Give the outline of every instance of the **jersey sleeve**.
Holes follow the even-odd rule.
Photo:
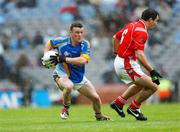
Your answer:
[[[66,39],[63,37],[57,37],[59,38],[49,40],[48,43],[54,48],[59,46],[65,43],[66,43]]]
[[[122,34],[124,30],[129,26],[127,25],[126,25],[116,33],[115,36],[117,39],[121,40]]]
[[[81,53],[80,57],[82,57],[88,60],[87,61],[91,60],[90,59],[90,43],[88,41],[84,41],[81,45]]]
[[[118,31],[115,35],[116,38],[120,40],[121,40],[122,35],[123,31],[123,29],[122,29]]]
[[[147,40],[147,36],[148,37],[146,32],[135,32],[134,36],[133,37],[134,45],[134,49],[137,50],[143,50],[144,51],[145,44]]]

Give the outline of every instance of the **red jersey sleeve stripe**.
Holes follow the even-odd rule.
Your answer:
[[[136,27],[134,31],[146,32],[147,34],[147,30],[143,28],[139,27],[137,27],[137,29]]]

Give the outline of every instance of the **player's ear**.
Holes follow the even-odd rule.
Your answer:
[[[146,21],[150,22],[152,19],[153,18],[150,18]]]
[[[149,18],[149,22],[155,21],[151,18]]]
[[[74,32],[71,30],[68,32],[71,34]]]

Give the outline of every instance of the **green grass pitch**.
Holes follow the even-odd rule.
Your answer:
[[[102,105],[102,112],[111,117],[114,121],[95,121],[94,114],[90,105],[80,105],[72,106],[70,112],[70,117],[66,120],[61,120],[59,117],[59,113],[61,106],[41,109],[39,108],[33,108],[27,107],[29,108],[12,109],[0,110],[0,132],[180,132],[180,104],[160,104],[156,105],[143,105],[142,110],[144,114],[148,116],[148,121],[143,122],[137,121],[131,116],[126,114],[126,117],[122,119],[107,105]],[[123,109],[126,110],[127,106]]]

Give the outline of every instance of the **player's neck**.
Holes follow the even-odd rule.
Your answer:
[[[144,23],[147,29],[150,29],[150,25],[148,21],[144,21]]]
[[[139,20],[144,24],[144,25],[147,30],[149,27],[149,26],[148,22],[142,19]]]
[[[72,46],[76,46],[80,43],[79,42],[72,41]]]

